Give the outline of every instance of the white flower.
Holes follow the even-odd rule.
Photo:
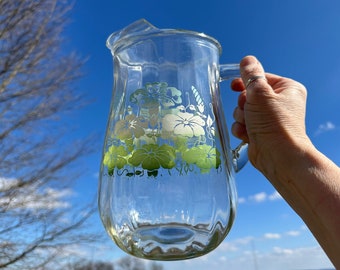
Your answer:
[[[162,120],[162,127],[164,131],[168,132],[172,132],[176,135],[182,135],[187,137],[191,137],[196,136],[205,135],[204,129],[203,128],[205,124],[205,122],[200,116],[185,112],[179,112],[176,114],[166,114]]]

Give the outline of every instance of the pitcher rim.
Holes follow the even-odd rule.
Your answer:
[[[135,33],[130,34],[126,34],[120,37],[120,33],[125,29],[116,31],[109,35],[106,41],[106,45],[108,49],[110,49],[113,55],[119,50],[123,47],[123,48],[128,47],[140,40],[144,40],[151,37],[161,36],[182,35],[190,36],[202,39],[214,44],[220,55],[222,52],[222,47],[218,40],[204,33],[190,30],[178,29],[160,29],[155,27],[146,20],[145,19],[141,19],[133,23],[134,24],[141,22],[146,23],[150,25],[150,29],[144,32],[142,31]]]

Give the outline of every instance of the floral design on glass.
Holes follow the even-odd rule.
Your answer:
[[[130,95],[128,105],[124,112],[114,124],[113,132],[111,136],[111,143],[104,154],[103,163],[106,167],[109,175],[113,175],[115,171],[120,175],[124,174],[129,177],[147,174],[149,176],[157,177],[159,169],[166,169],[170,175],[172,170],[176,170],[180,174],[186,174],[192,171],[207,173],[212,169],[219,170],[221,163],[220,154],[216,147],[214,126],[215,120],[211,103],[206,106],[199,91],[193,86],[185,93],[173,87],[169,87],[165,82],[146,84],[144,88],[138,89]]]

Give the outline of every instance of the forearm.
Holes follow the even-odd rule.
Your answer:
[[[318,151],[314,147],[311,143],[301,143],[301,141],[295,144],[296,147],[283,149],[280,151],[290,151],[276,156],[277,158],[271,161],[275,163],[263,172],[266,176],[291,206],[304,221],[325,251],[335,266],[340,269],[340,168]]]
[[[254,56],[247,56],[240,63],[240,70],[242,79],[235,79],[232,84],[232,89],[240,92],[238,106],[234,112],[235,123],[232,128],[233,134],[240,139],[249,142],[248,155],[252,164],[264,174],[296,212],[301,216],[329,257],[338,270],[340,267],[340,168],[314,148],[305,131],[305,107],[307,95],[307,90],[303,85],[293,80],[265,72],[260,62]]]

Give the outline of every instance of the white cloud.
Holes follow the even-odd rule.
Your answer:
[[[320,246],[310,247],[288,248],[275,246],[277,247],[273,247],[272,251],[262,255],[259,259],[259,265],[263,270],[268,269],[324,269],[333,268],[331,263]]]
[[[286,232],[286,235],[295,237],[300,235],[301,233],[301,232],[296,230],[293,230]]]
[[[292,249],[283,248],[279,247],[274,247],[273,249],[273,253],[279,255],[290,255],[294,253],[294,250]]]
[[[264,236],[265,239],[280,239],[284,236],[296,237],[300,236],[303,231],[305,231],[306,230],[301,227],[301,230],[292,230],[285,232],[281,234],[277,233],[265,233]]]
[[[280,239],[281,237],[281,235],[277,233],[265,233],[264,236],[265,239]]]
[[[241,204],[245,203],[246,202],[246,198],[242,197],[238,198],[238,203]]]
[[[267,198],[267,194],[265,192],[261,192],[259,193],[258,193],[249,197],[250,200],[257,202],[264,202]]]
[[[251,236],[247,236],[245,237],[239,238],[233,241],[236,243],[242,245],[247,245],[252,242],[255,238]]]
[[[300,229],[303,231],[308,231],[308,227],[304,224],[302,225],[301,225]]]
[[[276,191],[275,190],[273,194],[272,192],[272,194],[268,196],[269,200],[273,201],[282,199],[282,196]]]
[[[57,251],[57,253],[60,258],[60,259],[73,257],[71,256],[84,257],[89,256],[89,254],[86,250],[82,244],[68,244],[70,245],[57,246],[53,246],[53,245],[45,247],[42,249],[38,249],[37,252],[40,256],[45,256],[52,253]]]
[[[220,244],[220,245],[217,249],[217,250],[225,252],[227,251],[230,252],[235,252],[244,249],[244,246],[248,246],[254,239],[255,238],[251,236],[248,236],[244,237],[238,238],[234,240],[228,240],[228,239]]]
[[[66,199],[74,194],[72,190],[68,188],[58,189],[47,187],[43,189],[39,189],[37,185],[33,184],[24,188],[17,193],[15,197],[11,196],[2,196],[0,199],[0,205],[6,205],[7,209],[11,210],[30,209],[28,210],[45,209],[49,209],[68,208],[72,205]],[[17,179],[0,177],[0,191],[5,191],[10,189],[16,186],[19,182]]]
[[[323,133],[334,130],[336,128],[335,124],[331,123],[333,122],[328,121],[327,122],[319,125],[317,130],[315,131],[314,135],[317,136]]]
[[[227,252],[231,252],[238,251],[239,249],[238,245],[236,243],[225,241],[226,242],[222,242],[218,248],[219,250]]]
[[[4,192],[9,190],[14,187],[20,183],[20,181],[14,178],[10,178],[0,177],[0,192]]]
[[[256,194],[248,196],[248,198],[242,197],[239,198],[238,201],[239,204],[243,204],[247,202],[248,201],[252,202],[261,203],[269,200],[270,201],[282,200],[283,199],[281,195],[276,191],[275,190],[272,194],[268,194],[265,192],[260,192]]]
[[[304,247],[294,248],[277,246],[273,247],[268,250],[263,250],[259,248],[254,252],[250,247],[243,246],[243,252],[238,253],[232,252],[232,253],[217,249],[205,256],[189,260],[174,262],[168,262],[162,263],[165,270],[180,270],[184,269],[189,270],[224,269],[233,270],[251,270],[255,269],[254,264],[254,257],[255,255],[258,269],[265,270],[308,269],[321,269],[332,268],[332,265],[323,251],[319,246],[311,247]]]

